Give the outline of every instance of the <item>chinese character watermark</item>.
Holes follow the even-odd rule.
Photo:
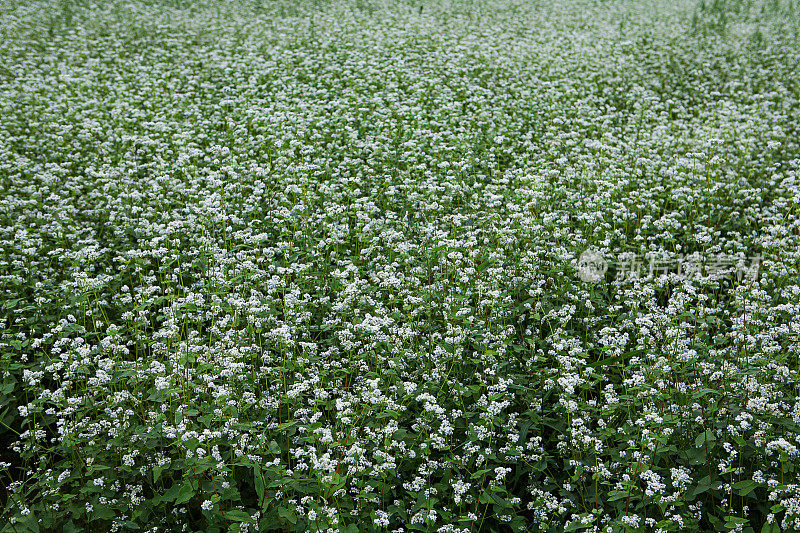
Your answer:
[[[608,268],[608,263],[600,252],[594,249],[590,249],[583,252],[579,258],[577,267],[579,277],[585,282],[593,283],[603,279]]]
[[[630,252],[621,254],[614,260],[607,260],[602,253],[594,249],[589,249],[582,253],[577,262],[576,269],[581,281],[595,283],[605,278],[610,266],[614,266],[615,280],[620,281],[636,279],[657,278],[663,275],[673,274],[686,279],[697,279],[704,277],[711,279],[735,279],[738,283],[746,279],[753,280],[757,279],[761,263],[761,256],[740,257],[723,254],[713,254],[703,257],[698,253],[671,256],[652,252],[642,256]]]

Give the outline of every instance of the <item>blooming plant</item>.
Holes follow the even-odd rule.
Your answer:
[[[0,472],[0,532],[227,531],[635,532],[702,531],[800,531],[800,279],[800,27],[796,0],[567,0],[553,3],[515,0],[300,0],[40,0],[0,3]],[[730,271],[617,275],[624,257],[664,261],[723,256]],[[735,262],[758,256],[758,272],[737,277]]]

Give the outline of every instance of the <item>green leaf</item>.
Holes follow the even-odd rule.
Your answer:
[[[743,480],[732,485],[732,488],[737,489],[740,496],[744,496],[748,494],[760,485],[758,483],[752,480]]]
[[[720,531],[724,526],[723,521],[716,517],[717,516],[711,515],[709,514],[707,517],[711,524],[715,527],[717,531]]]
[[[609,493],[609,497],[607,501],[611,502],[620,500],[625,498],[629,495],[629,491],[624,491],[614,490]]]
[[[40,533],[40,530],[37,518],[33,514],[29,514],[24,520],[25,521],[20,521],[15,524],[15,529],[12,529],[15,533],[19,531],[29,531],[35,533]]]
[[[480,469],[482,470],[478,470],[471,475],[471,479],[475,479],[491,471],[491,469]]]
[[[476,274],[480,274],[484,272],[490,267],[494,264],[495,260],[493,259],[489,259],[480,264],[476,269]]]
[[[259,465],[256,465],[254,469],[255,487],[259,502],[259,504],[263,504],[264,500],[264,481],[261,468]]]
[[[278,516],[286,520],[293,525],[297,523],[297,518],[296,514],[293,510],[282,507],[278,507]]]
[[[711,430],[706,430],[698,436],[695,440],[695,446],[699,448],[700,447],[707,443],[709,447],[712,447],[716,440],[715,436]]]
[[[115,511],[106,505],[97,504],[94,508],[92,512],[92,520],[109,520],[114,518],[118,515]]]
[[[588,528],[593,526],[594,520],[587,524],[581,523],[580,519],[586,516],[589,516],[588,513],[582,513],[577,519],[570,523],[571,524],[564,529],[565,532],[575,531]]]
[[[174,501],[178,496],[180,488],[178,485],[173,485],[167,489],[164,494],[162,498],[163,501]]]
[[[697,485],[690,490],[691,497],[693,497],[703,493],[707,491],[711,488],[712,484],[711,478],[708,476],[706,476],[700,480]]]
[[[162,473],[166,467],[162,465],[162,466],[156,465],[153,469],[154,483],[158,482]]]
[[[237,522],[242,522],[253,523],[254,521],[251,515],[241,510],[233,510],[224,513],[224,517],[229,520]]]
[[[195,496],[195,493],[191,486],[190,482],[186,481],[180,488],[175,500],[176,505],[184,503],[188,501]]]

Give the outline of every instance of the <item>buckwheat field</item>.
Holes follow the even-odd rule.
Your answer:
[[[537,532],[800,531],[800,3],[796,0],[401,0],[0,1],[0,488],[0,531],[5,532]]]

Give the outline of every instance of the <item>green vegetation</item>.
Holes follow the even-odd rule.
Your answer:
[[[737,1],[632,0],[248,1],[0,1],[0,477],[0,533],[83,531],[390,531],[471,532],[800,531],[800,39],[797,0]]]

